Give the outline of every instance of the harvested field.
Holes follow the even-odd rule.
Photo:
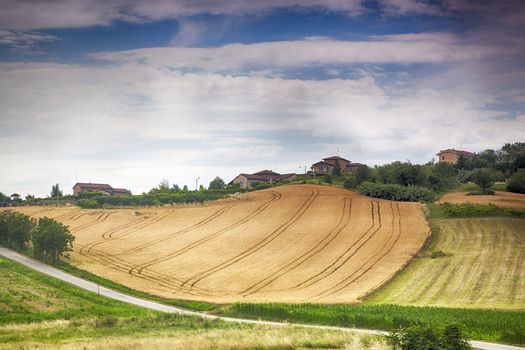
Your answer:
[[[443,203],[447,202],[452,203],[457,203],[490,204],[507,207],[521,208],[525,208],[525,194],[521,194],[509,192],[496,191],[495,195],[465,195],[469,192],[461,192],[449,193],[443,196],[439,201],[439,203]]]
[[[75,208],[51,208],[23,207],[19,210],[34,217],[53,217],[69,226],[76,237],[72,262],[76,266],[130,287],[163,297],[218,302],[313,302],[328,303],[353,302],[391,277],[419,250],[428,236],[429,228],[419,203],[399,203],[365,197],[349,191],[327,186],[305,185],[290,185],[249,193],[236,198],[200,205],[153,208],[91,210]]]
[[[370,302],[457,307],[496,308],[525,310],[525,219],[503,218],[476,218],[474,219],[449,219],[432,221],[435,234],[432,244],[422,257],[415,259],[413,263],[390,283],[379,290],[370,298]],[[431,252],[441,252],[432,259]]]

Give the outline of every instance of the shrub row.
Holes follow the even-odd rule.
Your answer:
[[[502,207],[491,204],[486,204],[458,203],[460,204],[446,203],[440,204],[428,203],[427,207],[429,211],[429,217],[436,218],[459,218],[476,217],[499,216],[512,217],[525,218],[525,210],[523,210],[507,207]]]
[[[377,198],[400,201],[432,201],[434,198],[434,192],[427,188],[413,185],[405,186],[394,184],[384,184],[368,182],[363,182],[358,188],[358,192],[364,195]]]
[[[83,208],[96,208],[106,206],[147,206],[167,204],[178,204],[201,203],[218,199],[223,198],[231,194],[240,191],[237,189],[222,189],[220,190],[192,191],[183,191],[175,193],[162,193],[135,195],[130,195],[108,196],[101,195],[91,198],[82,198],[77,200],[76,204]]]

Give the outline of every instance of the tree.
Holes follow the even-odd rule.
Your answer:
[[[54,198],[58,197],[62,197],[63,195],[62,191],[61,191],[58,182],[57,184],[52,186],[51,195],[51,197],[55,197]]]
[[[158,187],[159,192],[169,192],[170,188],[170,185],[168,180],[167,179],[163,179],[160,183]]]
[[[20,250],[25,248],[30,240],[33,232],[35,228],[35,220],[23,214],[17,212],[13,212],[8,215],[7,221],[7,241],[9,246],[15,249]]]
[[[482,194],[493,194],[492,190],[491,192],[491,187],[494,185],[493,180],[492,173],[487,169],[478,169],[480,170],[476,170],[472,176],[472,179],[475,184],[479,186],[480,190],[479,193]]]
[[[8,206],[11,200],[10,197],[7,196],[1,192],[0,193],[0,207],[4,207]]]
[[[0,211],[0,244],[3,245],[7,246],[8,244],[8,223],[9,215],[13,212],[11,211],[8,210],[4,211]]]
[[[35,257],[42,259],[49,259],[55,263],[59,261],[61,257],[68,258],[67,252],[72,250],[72,244],[75,238],[69,231],[67,227],[61,223],[49,218],[45,217],[39,219],[37,227],[33,235],[33,244]]]
[[[354,172],[357,185],[361,184],[363,182],[372,180],[372,170],[366,165],[360,165]]]
[[[226,185],[224,181],[224,180],[219,177],[215,177],[210,183],[208,189],[213,190],[215,190],[224,189]]]
[[[521,193],[525,193],[525,169],[519,169],[510,179],[507,185],[506,189],[510,192]]]

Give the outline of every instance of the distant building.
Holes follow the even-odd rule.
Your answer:
[[[291,180],[296,179],[297,175],[293,173],[285,174],[279,174],[270,170],[264,170],[253,174],[249,174],[243,173],[234,178],[230,183],[239,184],[241,188],[249,189],[254,187],[257,183],[275,183],[281,181],[287,180]]]
[[[77,196],[83,192],[97,192],[106,195],[113,195],[130,194],[130,191],[120,188],[114,188],[108,184],[84,183],[76,183],[73,188],[73,194]]]
[[[334,168],[338,162],[342,174],[346,173],[350,173],[356,170],[358,167],[364,165],[360,163],[354,163],[348,160],[338,156],[331,156],[333,157],[324,158],[323,160],[312,165],[309,174],[315,176],[324,175],[333,173]]]
[[[466,158],[470,158],[476,155],[475,154],[475,153],[463,150],[449,149],[445,149],[447,150],[441,150],[437,155],[439,158],[439,163],[444,163],[455,164],[457,163],[460,156],[462,156]]]

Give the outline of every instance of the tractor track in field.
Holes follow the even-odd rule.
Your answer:
[[[246,296],[256,293],[284,275],[295,269],[322,251],[332,242],[336,239],[339,235],[348,225],[351,219],[352,203],[352,199],[344,198],[344,203],[341,217],[335,227],[315,245],[306,252],[291,262],[286,266],[278,270],[267,277],[253,284],[238,294]],[[348,205],[348,215],[345,221],[345,219],[347,208]]]
[[[289,291],[303,289],[320,282],[334,273],[342,267],[377,233],[382,226],[381,220],[380,205],[378,201],[371,201],[371,213],[372,223],[370,227],[349,247],[333,262],[318,273],[287,289]],[[379,225],[376,229],[376,216],[374,212],[374,202],[377,206],[377,220]],[[353,253],[352,253],[345,258],[346,255],[363,239],[365,240],[359,244]],[[371,231],[371,235],[365,239],[363,238],[367,236]],[[342,259],[343,261],[337,265]]]
[[[86,228],[93,226],[93,225],[101,223],[107,220],[112,213],[113,215],[113,212],[102,212],[93,222],[87,223],[71,229],[72,232],[75,233]]]
[[[263,212],[269,205],[276,201],[280,200],[282,196],[279,192],[271,191],[272,197],[269,201],[264,203],[254,211],[245,217],[234,223],[222,229],[204,237],[173,252],[163,257],[156,259],[150,261],[136,266],[127,273],[133,274],[135,270],[140,274],[143,270],[148,268],[153,265],[166,261],[183,254],[195,248],[204,244],[213,239],[218,237],[239,226],[244,224],[252,219],[256,216]]]
[[[81,254],[89,254],[92,249],[97,246],[122,238],[159,222],[171,214],[175,210],[170,210],[165,213],[161,215],[156,215],[152,219],[148,221],[149,218],[142,218],[136,222],[141,221],[143,222],[139,223],[135,223],[137,222],[130,223],[132,228],[122,234],[117,236],[112,236],[117,232],[122,231],[126,225],[122,225],[119,229],[107,231],[101,235],[103,239],[87,245],[83,247],[83,252],[81,249]],[[109,235],[103,236],[109,232]]]
[[[398,203],[390,203],[392,211],[392,230],[388,231],[392,234],[382,247],[376,252],[371,260],[375,258],[376,255],[381,254],[376,260],[366,268],[359,274],[357,276],[353,277],[358,271],[367,266],[370,260],[367,261],[357,269],[351,274],[330,288],[322,292],[317,294],[314,298],[318,299],[332,295],[347,287],[353,283],[358,279],[364,275],[369,271],[382,259],[391,252],[394,247],[397,243],[401,235],[401,223],[400,218],[401,216]],[[394,227],[398,226],[397,227],[397,235],[388,249],[382,254],[384,250],[388,245],[391,237],[395,235]],[[396,218],[394,207],[396,208],[397,214],[397,224],[395,224]]]
[[[248,249],[245,250],[236,256],[225,261],[213,267],[199,273],[186,280],[181,287],[181,289],[190,284],[190,291],[202,280],[246,258],[269,244],[284,232],[293,224],[300,219],[319,195],[319,191],[312,191],[311,195],[307,199],[291,218],[267,236]]]
[[[233,203],[223,207],[218,210],[209,216],[194,224],[188,227],[174,232],[169,234],[169,236],[156,239],[134,247],[130,249],[115,255],[125,255],[142,251],[144,249],[171,239],[181,234],[188,233],[209,223],[218,218],[222,215],[227,211],[236,205],[238,203]]]
[[[90,253],[87,257],[98,262],[99,263],[104,266],[118,271],[127,273],[129,269],[134,265],[128,261],[106,253],[100,250],[92,249]],[[176,288],[183,282],[172,276],[167,275],[152,271],[148,271],[148,273],[136,276],[141,279],[158,284],[158,285],[172,289]],[[204,290],[203,290],[203,292],[209,292]]]

